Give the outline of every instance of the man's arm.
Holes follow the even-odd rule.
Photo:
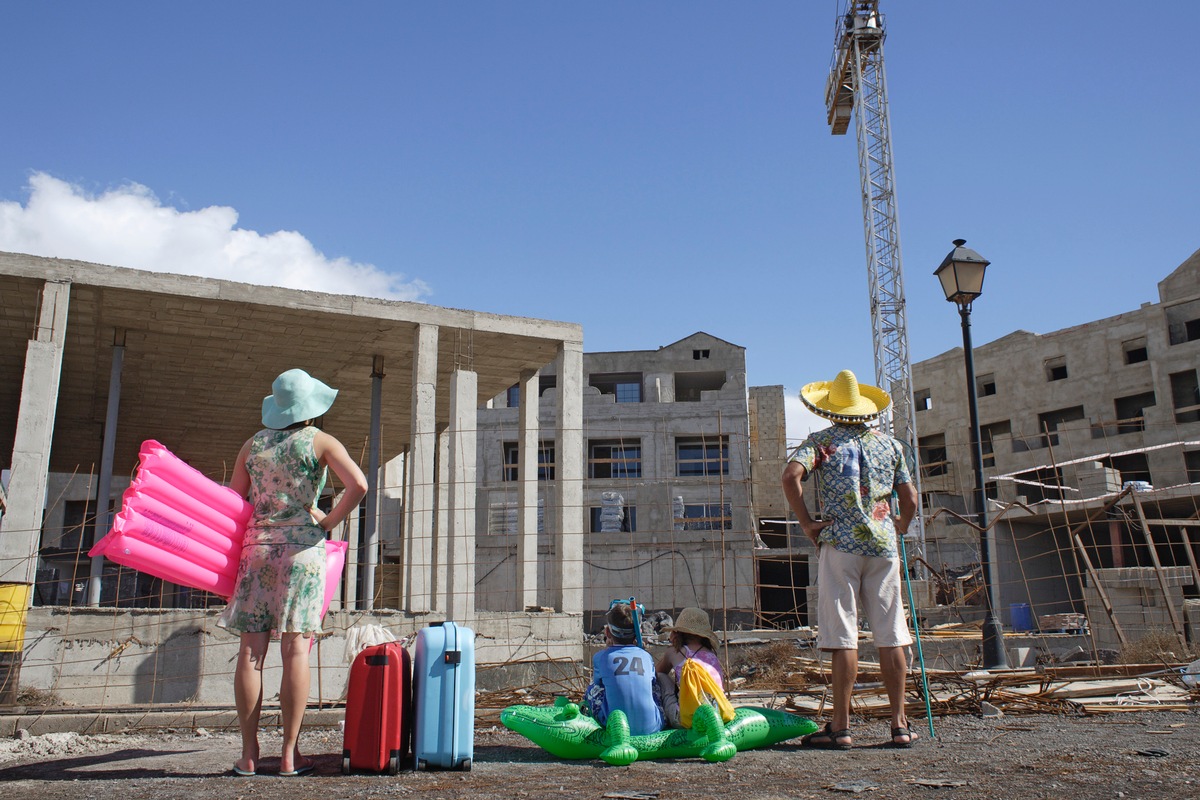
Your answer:
[[[906,534],[911,523],[916,514],[918,497],[914,482],[899,484],[896,489],[900,514],[897,524],[897,530],[900,535]]]
[[[818,542],[820,531],[832,524],[832,521],[816,521],[812,519],[807,510],[803,497],[802,481],[807,474],[805,468],[796,462],[789,462],[784,471],[782,481],[782,488],[789,505],[805,533],[815,546]]]

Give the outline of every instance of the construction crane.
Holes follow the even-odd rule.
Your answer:
[[[885,37],[884,20],[878,9],[878,0],[851,0],[837,22],[833,60],[826,87],[826,106],[832,135],[846,134],[852,116],[856,122],[873,339],[876,384],[890,391],[893,402],[890,413],[881,416],[881,426],[912,449],[915,487],[921,497],[917,436],[905,306],[883,44]],[[914,534],[920,556],[924,551],[925,534],[923,514],[916,514]]]

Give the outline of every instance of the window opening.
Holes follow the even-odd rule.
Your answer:
[[[590,507],[590,533],[629,533],[636,532],[636,507],[610,506]]]
[[[1122,482],[1135,481],[1143,481],[1147,483],[1153,483],[1146,453],[1132,453],[1125,455],[1102,459],[1101,463],[1105,466],[1116,470],[1120,473]]]
[[[1011,439],[1011,421],[1006,420],[981,426],[981,440],[982,462],[985,467],[993,467],[995,463],[995,443],[997,439]]]
[[[1197,381],[1197,373],[1195,369],[1182,372],[1170,374],[1175,420],[1182,423],[1200,421],[1200,385]]]
[[[642,474],[641,453],[641,441],[599,440],[589,442],[589,478],[601,479],[626,478],[640,478]]]
[[[1185,466],[1188,482],[1193,483],[1200,483],[1200,450],[1184,451],[1184,456]]]
[[[549,481],[554,480],[555,468],[555,448],[552,441],[544,441],[539,443],[538,456],[538,481]],[[504,458],[503,481],[519,481],[519,444],[515,442],[504,442]]]
[[[702,477],[714,475],[727,475],[729,471],[729,453],[728,436],[710,437],[677,437],[676,442],[676,475],[682,477]]]
[[[921,465],[921,473],[923,477],[933,477],[947,474],[949,470],[949,465],[944,434],[932,434],[919,438],[919,450]]]
[[[675,385],[675,402],[700,402],[702,398],[702,392],[720,390],[726,383],[726,374],[722,371],[715,371],[711,372],[699,372],[675,373],[674,379]]]
[[[996,383],[994,374],[985,374],[977,377],[976,382],[977,396],[990,396],[996,394]]]
[[[1045,360],[1045,370],[1047,381],[1052,381],[1065,380],[1068,376],[1067,366],[1064,356]]]
[[[676,528],[682,523],[682,529],[691,531],[732,529],[731,503],[699,503],[697,504],[684,504],[683,509],[683,518],[676,518]]]
[[[1128,341],[1122,343],[1125,365],[1146,362],[1148,359],[1148,352],[1145,337]]]
[[[1120,434],[1145,431],[1145,417],[1144,410],[1157,404],[1154,392],[1149,392],[1122,398],[1117,398],[1114,402],[1117,420],[1116,432]]]
[[[1038,417],[1039,423],[1038,428],[1041,433],[1041,447],[1055,446],[1059,445],[1059,439],[1055,432],[1065,423],[1082,420],[1084,419],[1084,410],[1082,406],[1077,406],[1041,413]]]
[[[594,374],[589,377],[589,385],[599,389],[600,393],[614,395],[617,403],[636,403],[642,401],[642,373],[614,373],[612,374]]]

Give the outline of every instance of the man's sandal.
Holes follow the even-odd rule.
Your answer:
[[[852,746],[851,735],[849,729],[833,730],[828,722],[822,730],[804,737],[801,741],[802,746],[817,749],[839,750],[843,751],[850,750]]]
[[[889,745],[894,748],[900,748],[904,749],[912,747],[918,738],[912,731],[910,727],[896,727],[891,729],[891,734],[892,740]],[[908,741],[896,741],[900,737],[906,737]]]

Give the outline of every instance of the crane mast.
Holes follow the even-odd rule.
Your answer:
[[[910,447],[914,462],[913,479],[920,498],[921,486],[901,258],[883,45],[885,37],[884,21],[878,10],[878,0],[850,0],[845,13],[838,18],[833,60],[826,88],[826,104],[831,132],[836,135],[846,134],[851,117],[855,117],[857,138],[873,338],[875,377],[878,385],[888,390],[893,401],[889,414],[881,416],[881,426]],[[916,514],[916,538],[923,556],[925,537],[923,514]]]

